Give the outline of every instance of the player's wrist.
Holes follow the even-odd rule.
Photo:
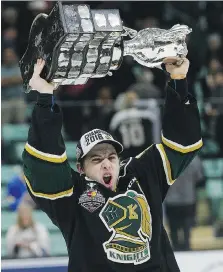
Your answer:
[[[45,84],[44,85],[41,89],[41,91],[39,91],[40,93],[49,94],[53,94],[54,89],[54,85],[49,83]]]
[[[170,74],[170,78],[174,80],[181,80],[186,78],[186,74]]]
[[[51,106],[53,103],[53,94],[41,93],[39,93],[37,97],[37,104],[47,106]]]

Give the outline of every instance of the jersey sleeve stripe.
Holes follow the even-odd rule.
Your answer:
[[[65,197],[68,197],[72,195],[73,193],[73,186],[72,188],[65,191],[54,194],[47,194],[38,192],[34,192],[29,181],[25,175],[24,174],[25,181],[29,189],[34,196],[43,198],[53,200]]]
[[[153,146],[153,144],[151,145],[147,148],[141,152],[141,153],[134,157],[137,159],[138,159],[143,156],[144,153]]]
[[[166,178],[168,185],[171,185],[176,181],[172,179],[170,163],[165,152],[164,148],[162,144],[156,144],[156,146],[160,154],[163,164],[164,170],[166,177]]]
[[[67,160],[66,150],[62,155],[55,155],[42,152],[36,149],[27,143],[26,142],[25,149],[29,154],[42,160],[43,160],[55,163],[62,163]]]
[[[174,142],[164,137],[162,133],[162,141],[165,145],[174,150],[182,153],[188,153],[196,150],[202,147],[203,143],[202,139],[201,139],[197,142],[191,145],[185,146],[182,145]]]

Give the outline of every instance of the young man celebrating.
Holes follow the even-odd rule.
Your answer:
[[[162,130],[162,143],[152,145],[137,156],[120,163],[119,156],[123,148],[121,143],[115,141],[111,135],[104,131],[97,129],[90,131],[82,136],[77,146],[78,173],[73,170],[68,163],[63,139],[61,135],[62,121],[62,115],[59,106],[54,103],[53,96],[54,86],[39,76],[45,64],[43,60],[39,59],[34,68],[33,76],[30,81],[30,86],[39,92],[38,99],[33,111],[31,126],[23,155],[25,177],[29,192],[40,207],[50,218],[55,225],[60,229],[67,244],[69,259],[68,271],[89,272],[131,272],[135,271],[150,272],[179,271],[162,222],[162,203],[170,186],[194,157],[202,145],[199,114],[195,99],[188,93],[186,79],[189,66],[189,62],[185,57],[179,65],[178,59],[173,57],[164,59],[164,64],[170,77],[166,89],[166,98],[164,110]]]

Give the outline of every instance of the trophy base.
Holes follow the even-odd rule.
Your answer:
[[[114,9],[110,10],[91,10],[89,6],[84,4],[76,4],[64,2],[57,2],[49,15],[43,14],[39,14],[34,20],[30,31],[27,50],[19,63],[23,82],[24,90],[27,94],[31,90],[29,83],[33,73],[34,66],[38,58],[44,59],[46,64],[41,74],[42,78],[57,85],[74,85],[85,84],[91,78],[97,78],[104,77],[111,74],[110,70],[117,70],[122,62],[123,52],[121,47],[123,44],[122,35],[123,31],[122,22],[118,10]]]
[[[63,25],[60,19],[58,4],[57,3],[52,11],[49,15],[43,14],[37,15],[33,22],[31,27],[28,41],[28,45],[25,53],[19,62],[20,69],[23,81],[24,92],[28,93],[31,89],[29,85],[29,81],[33,74],[34,66],[38,58],[43,58],[46,62],[45,66],[40,76],[44,78],[48,81],[51,81],[53,75],[57,68],[58,50],[64,39],[66,34],[63,28]]]

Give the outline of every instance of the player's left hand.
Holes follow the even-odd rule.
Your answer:
[[[188,72],[189,66],[189,60],[186,58],[172,57],[168,57],[164,59],[163,62],[165,64],[166,70],[170,75],[171,79],[182,79],[186,78]]]

